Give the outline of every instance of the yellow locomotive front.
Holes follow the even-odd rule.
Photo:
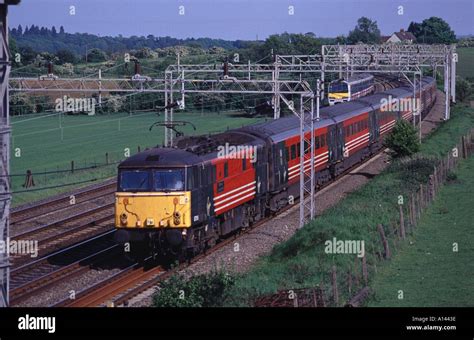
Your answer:
[[[185,168],[121,168],[118,175],[118,186],[115,199],[115,214],[116,240],[121,243],[131,243],[134,248],[147,248],[150,244],[163,243],[178,247],[186,237],[187,229],[191,227],[191,192],[186,190],[186,173]]]
[[[119,228],[185,228],[191,226],[191,197],[190,192],[184,190],[184,177],[183,170],[131,170],[121,171],[119,190],[116,194],[115,215],[115,225]]]

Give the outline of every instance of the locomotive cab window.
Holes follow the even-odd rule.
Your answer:
[[[122,191],[151,191],[150,178],[150,172],[146,170],[124,170],[120,172],[120,177],[119,190]]]
[[[185,181],[184,170],[167,169],[169,170],[155,170],[153,177],[154,187],[155,191],[180,191],[185,190]]]

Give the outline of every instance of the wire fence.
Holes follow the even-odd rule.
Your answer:
[[[337,306],[356,307],[364,305],[365,301],[372,293],[369,283],[370,277],[377,273],[377,262],[392,259],[393,248],[400,247],[405,240],[407,235],[414,232],[423,213],[435,199],[444,183],[448,181],[461,160],[469,158],[474,152],[474,128],[469,133],[461,137],[459,141],[444,157],[440,159],[434,167],[427,182],[419,184],[418,188],[412,191],[406,203],[399,203],[394,209],[398,210],[399,219],[390,225],[377,224],[374,229],[380,240],[379,245],[370,250],[373,256],[367,257],[367,250],[362,258],[356,256],[353,264],[344,269],[332,266],[329,272],[322,273],[326,283],[321,282],[318,286],[305,288],[279,290],[274,294],[258,296],[251,303],[257,307],[316,307]],[[347,297],[344,302],[342,297]]]
[[[100,158],[99,156],[77,160],[72,160],[66,165],[48,169],[33,171],[30,169],[26,169],[22,172],[13,173],[7,176],[10,182],[11,194],[17,194],[61,188],[107,179],[116,174],[116,168],[118,164],[132,154],[132,149],[128,155],[123,152],[106,152]],[[146,149],[138,145],[136,151],[139,152]]]

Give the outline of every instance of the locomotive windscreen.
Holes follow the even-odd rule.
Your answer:
[[[154,191],[180,191],[184,190],[184,170],[155,170],[154,173]]]
[[[168,169],[161,169],[159,170],[125,170],[121,171],[120,176],[119,190],[123,192],[134,192],[141,191],[139,192],[152,191],[181,191],[185,189],[185,181],[184,170]]]
[[[151,187],[150,182],[150,172],[147,170],[126,170],[121,172],[120,177],[120,181],[119,185],[120,191],[150,191]]]
[[[348,88],[347,84],[341,81],[337,81],[329,84],[329,92],[336,93],[343,93],[348,92]]]

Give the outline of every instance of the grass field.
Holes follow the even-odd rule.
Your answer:
[[[400,250],[400,254],[378,272],[373,286],[376,293],[369,306],[409,307],[462,307],[474,305],[474,251],[473,243],[474,233],[472,226],[474,199],[472,194],[474,190],[474,156],[461,164],[457,172],[457,179],[442,188],[435,202],[424,214],[414,234],[410,239]],[[398,299],[398,290],[403,290],[403,299]],[[458,251],[453,251],[453,243],[458,243]]]
[[[142,150],[146,147],[161,145],[164,139],[163,127],[156,127],[150,132],[149,127],[152,123],[164,119],[152,113],[131,115],[123,114],[87,116],[83,115],[76,116],[40,115],[28,115],[12,118],[12,136],[11,173],[20,175],[12,178],[12,188],[14,192],[24,190],[21,186],[24,182],[26,170],[30,170],[34,173],[64,169],[70,169],[72,160],[77,168],[105,163],[105,153],[109,153],[109,161],[113,162],[125,158],[126,148],[132,154],[136,153],[139,145]],[[190,125],[179,129],[187,135],[222,131],[228,127],[233,128],[252,123],[259,119],[234,116],[228,113],[217,114],[205,113],[202,117],[200,113],[175,113],[175,120],[181,120],[190,121],[197,127],[195,132]],[[116,164],[86,171],[77,171],[73,174],[65,173],[33,176],[36,183],[36,188],[53,186],[108,177],[115,175]],[[13,194],[13,204],[15,205],[44,197],[71,188],[56,188],[49,190],[44,190]]]
[[[457,48],[458,58],[457,71],[457,75],[465,78],[469,77],[474,78],[474,47],[468,47],[464,48]]]
[[[399,195],[406,196],[422,182],[426,182],[428,176],[431,172],[433,164],[428,162],[414,172],[412,168],[396,162],[360,189],[350,194],[344,199],[295,234],[287,241],[277,245],[268,256],[263,256],[251,270],[238,278],[235,286],[231,288],[229,305],[246,305],[249,300],[258,295],[273,293],[278,290],[313,287],[322,283],[330,297],[330,272],[333,265],[337,267],[338,273],[345,273],[353,267],[354,261],[353,255],[342,255],[326,254],[324,250],[324,242],[335,237],[339,240],[364,240],[371,278],[373,277],[376,263],[377,267],[384,266],[374,257],[375,249],[380,249],[380,238],[376,231],[377,224],[382,224],[387,227],[397,220],[398,216],[396,203]],[[459,136],[474,126],[474,112],[470,108],[458,106],[452,110],[452,118],[424,140],[420,155],[435,156],[447,151],[457,142]],[[466,270],[470,268],[464,266],[465,258],[458,257],[455,270]],[[474,242],[472,234],[466,235],[462,242],[464,247]],[[347,290],[340,288],[340,301],[348,298]],[[424,237],[426,241],[436,243],[436,238],[428,233]],[[339,274],[338,279],[341,287],[345,287],[345,277]],[[392,239],[390,245],[395,255],[398,253]],[[440,299],[446,299],[452,295],[448,290]],[[465,212],[465,219],[470,215],[472,210]],[[473,203],[471,198],[469,203],[472,208]],[[473,299],[465,300],[472,304]],[[440,277],[441,281],[448,279]],[[390,290],[392,286],[384,289]]]

